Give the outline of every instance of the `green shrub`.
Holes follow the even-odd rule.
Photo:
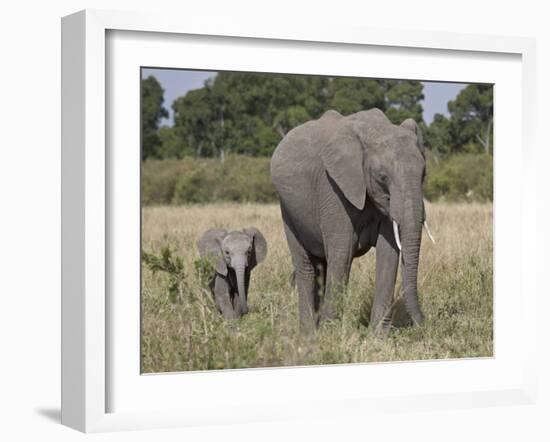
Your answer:
[[[461,154],[451,156],[437,163],[433,159],[428,161],[427,170],[427,175],[424,186],[424,196],[431,201],[437,200],[450,201],[492,201],[493,197],[493,156],[485,154]]]
[[[142,204],[147,205],[154,205],[222,202],[220,201],[268,203],[277,201],[277,195],[271,181],[269,173],[269,157],[254,157],[230,155],[222,162],[216,158],[199,159],[187,158],[180,160],[148,160],[142,164]]]
[[[182,286],[185,281],[185,273],[181,257],[175,255],[171,249],[167,246],[161,249],[160,255],[156,255],[142,250],[142,259],[144,264],[155,274],[158,272],[165,272],[168,276],[168,282],[167,289],[170,302],[175,303],[181,302]]]
[[[246,203],[271,203],[277,201],[277,195],[269,174],[269,166],[270,158],[230,155],[223,162],[216,158],[197,159],[188,157],[179,160],[175,159],[165,160],[148,160],[142,163],[142,204],[147,205],[177,205],[193,203],[233,202]],[[427,200],[460,201],[493,201],[493,173],[492,156],[485,154],[465,154],[453,155],[438,161],[428,153],[427,175],[423,191]]]
[[[142,163],[141,186],[141,197],[143,205],[160,205],[171,204],[173,199],[176,184],[179,176],[186,174],[188,171],[193,169],[193,159],[176,160],[172,159],[168,160],[159,160],[149,159]]]
[[[193,263],[197,277],[203,286],[207,287],[212,281],[216,273],[216,269],[215,264],[213,259],[209,257],[205,257],[196,259]]]
[[[193,203],[200,203],[209,202],[213,196],[217,182],[215,174],[208,169],[208,165],[198,163],[196,168],[180,175],[177,179],[175,186],[175,190],[173,194],[172,203],[176,204]]]

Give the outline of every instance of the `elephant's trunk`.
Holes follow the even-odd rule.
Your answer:
[[[403,263],[402,272],[402,289],[406,308],[412,319],[414,324],[418,325],[422,323],[424,318],[420,308],[418,296],[417,280],[420,250],[423,224],[423,204],[422,199],[413,197],[409,194],[405,200],[402,221],[400,227]]]
[[[240,261],[233,265],[235,272],[237,280],[237,284],[239,300],[240,310],[243,315],[248,313],[247,301],[246,296],[245,278],[246,266],[244,260]]]

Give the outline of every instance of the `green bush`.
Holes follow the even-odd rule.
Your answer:
[[[172,201],[174,204],[193,203],[200,203],[209,202],[214,198],[214,194],[216,190],[216,179],[215,174],[207,168],[214,165],[209,166],[204,164],[198,163],[195,169],[182,174],[178,177],[176,183]]]
[[[183,160],[147,160],[142,163],[141,186],[141,197],[143,205],[162,205],[171,204],[172,202],[177,181],[179,177],[188,173],[192,170],[194,161],[187,158]]]
[[[216,158],[197,159],[188,157],[182,159],[158,160],[147,160],[142,163],[142,201],[144,205],[177,205],[193,203],[232,202],[247,203],[269,203],[277,201],[277,195],[270,178],[268,157],[257,157],[230,155],[223,162]],[[493,201],[493,173],[492,156],[485,154],[464,154],[452,155],[438,161],[428,153],[427,175],[423,192],[428,200],[459,201]]]
[[[432,159],[428,161],[427,170],[427,175],[424,186],[424,196],[431,201],[437,200],[450,201],[493,201],[493,156],[486,154],[458,154],[437,162]]]
[[[168,276],[168,295],[170,302],[174,303],[181,302],[182,285],[184,284],[186,278],[181,257],[175,255],[171,249],[167,246],[161,249],[160,255],[156,255],[142,250],[142,259],[144,264],[155,274],[158,272],[165,272]]]
[[[230,155],[223,162],[215,158],[200,159],[186,158],[179,160],[147,160],[142,165],[142,201],[144,205],[180,204],[221,202],[222,201],[268,203],[277,201],[277,195],[271,181],[269,173],[269,158],[261,157],[234,156]]]

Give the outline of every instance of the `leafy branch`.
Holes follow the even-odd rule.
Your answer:
[[[172,303],[177,303],[181,300],[182,287],[185,282],[186,277],[182,259],[173,253],[169,246],[165,246],[161,250],[160,256],[155,254],[142,251],[142,260],[154,274],[161,272],[165,272],[168,276],[168,292],[169,298]]]
[[[158,255],[150,252],[142,251],[142,259],[144,264],[155,274],[161,272],[167,274],[168,278],[168,298],[172,304],[181,303],[184,292],[204,307],[213,308],[211,296],[196,296],[193,290],[188,286],[186,275],[182,258],[174,253],[169,246],[163,246]],[[201,258],[194,261],[194,268],[201,285],[207,287],[213,279],[215,272],[215,266],[211,258]],[[208,294],[208,289],[199,290],[204,294]]]

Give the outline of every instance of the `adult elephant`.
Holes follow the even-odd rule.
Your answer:
[[[425,158],[420,131],[414,120],[408,119],[398,126],[391,123],[380,109],[372,109],[344,117],[335,111],[328,111],[319,119],[308,122],[291,130],[278,145],[271,160],[271,177],[279,196],[285,231],[295,270],[295,279],[299,294],[300,328],[312,329],[325,319],[332,319],[335,313],[333,302],[334,293],[347,283],[353,258],[364,255],[371,247],[376,247],[376,277],[374,303],[371,313],[371,324],[379,331],[387,331],[390,325],[393,296],[399,260],[402,255],[402,284],[406,308],[415,325],[424,322],[418,299],[417,278],[422,229],[425,219],[422,186],[425,173]]]

